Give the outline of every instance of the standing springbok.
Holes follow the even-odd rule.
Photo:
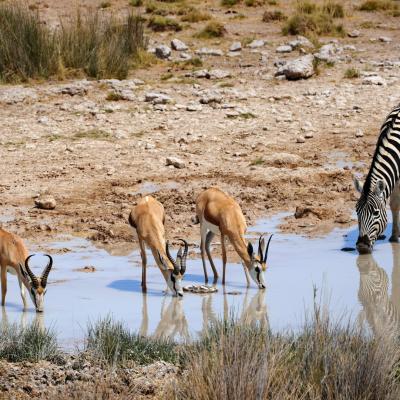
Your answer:
[[[3,307],[5,304],[5,299],[7,291],[7,272],[17,275],[24,307],[25,310],[27,306],[25,287],[27,288],[37,312],[43,312],[44,296],[46,292],[47,280],[53,264],[52,256],[48,255],[49,261],[42,274],[41,277],[37,277],[32,271],[29,266],[29,260],[33,255],[28,256],[28,252],[21,238],[0,228],[0,258],[1,280],[1,292],[2,296],[1,301]]]
[[[208,283],[208,277],[205,258],[205,252],[206,252],[214,274],[214,284],[218,279],[218,274],[210,252],[210,244],[216,233],[221,233],[221,238],[223,269],[222,285],[225,285],[226,269],[227,258],[226,253],[225,240],[227,237],[242,260],[248,287],[250,284],[249,274],[261,290],[265,288],[264,280],[262,272],[266,270],[266,264],[271,235],[266,246],[263,235],[259,236],[258,253],[259,254],[255,255],[252,244],[246,241],[244,236],[247,228],[245,218],[239,205],[233,198],[216,188],[210,188],[201,193],[196,200],[196,212],[199,223],[200,221],[201,239],[201,254],[205,278],[205,282]]]
[[[146,196],[140,200],[131,212],[129,218],[129,222],[132,227],[136,229],[140,247],[142,262],[142,280],[141,285],[144,292],[147,290],[146,279],[146,271],[147,259],[145,245],[149,247],[158,266],[166,282],[169,289],[177,296],[183,297],[183,291],[181,287],[181,281],[186,269],[186,260],[188,252],[188,245],[186,241],[181,239],[184,245],[184,252],[180,247],[175,261],[169,252],[169,245],[165,238],[165,230],[164,226],[165,220],[165,213],[163,205],[151,196]]]

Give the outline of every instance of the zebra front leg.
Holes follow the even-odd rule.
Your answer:
[[[390,198],[390,207],[392,212],[393,222],[392,230],[392,234],[389,240],[391,242],[399,242],[399,222],[400,200],[400,189],[398,184],[397,184]]]

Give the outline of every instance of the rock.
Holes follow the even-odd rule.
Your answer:
[[[222,102],[222,97],[220,94],[211,92],[204,95],[204,96],[200,98],[200,102],[201,104],[220,103]]]
[[[49,125],[50,120],[49,119],[47,116],[42,116],[38,118],[37,122],[44,125]]]
[[[89,81],[85,80],[81,80],[83,81],[78,81],[73,83],[69,83],[56,88],[53,92],[57,93],[66,94],[67,94],[71,96],[75,96],[77,95],[82,96],[87,94],[89,89],[93,86],[92,85]]]
[[[385,86],[386,84],[386,83],[385,79],[380,76],[376,75],[372,76],[368,76],[363,79],[362,84],[367,85],[374,85]]]
[[[191,103],[187,105],[186,110],[189,111],[193,112],[200,111],[202,110],[202,106],[199,104],[193,103]]]
[[[337,55],[340,51],[340,50],[334,43],[331,43],[324,45],[320,48],[318,52],[314,54],[314,55],[318,60],[326,62],[336,62],[337,60]]]
[[[298,136],[296,139],[296,143],[303,143],[305,142],[305,138],[302,136]]]
[[[84,266],[84,267],[76,269],[75,271],[79,272],[90,273],[96,272],[96,268],[93,266]]]
[[[209,71],[209,78],[212,79],[222,79],[226,78],[231,77],[231,73],[229,71],[218,69],[214,69]]]
[[[351,38],[356,38],[360,36],[360,31],[356,30],[354,30],[350,32],[349,31],[348,36]]]
[[[363,131],[360,129],[358,130],[357,131],[355,135],[357,137],[363,137],[364,135]]]
[[[176,157],[167,157],[166,160],[166,166],[172,165],[173,166],[176,168],[181,169],[185,168],[185,162],[182,160]]]
[[[180,51],[184,51],[188,50],[188,46],[182,41],[176,38],[171,41],[171,46],[173,50]]]
[[[313,133],[311,132],[307,132],[304,137],[306,138],[304,139],[308,139],[313,138]]]
[[[311,214],[317,217],[322,220],[325,220],[334,217],[335,212],[336,211],[331,208],[325,207],[309,207],[297,206],[294,215],[296,219],[298,219],[303,218],[308,216]]]
[[[36,89],[29,88],[25,88],[21,86],[18,86],[10,88],[1,88],[0,93],[0,103],[13,104],[22,102],[30,100],[33,101],[37,100],[38,97]]]
[[[248,44],[248,47],[252,49],[254,49],[262,47],[265,45],[265,41],[263,40],[254,40]]]
[[[210,74],[209,74],[208,70],[197,70],[192,73],[188,74],[188,76],[192,76],[196,78],[210,78]]]
[[[294,154],[288,153],[275,153],[270,155],[263,157],[265,165],[278,167],[285,166],[297,166],[301,163],[302,159],[300,156]]]
[[[212,49],[204,47],[195,51],[195,53],[199,55],[214,56],[223,56],[223,51],[219,49]]]
[[[147,102],[151,102],[154,104],[167,104],[172,102],[172,100],[170,96],[160,93],[153,92],[149,92],[145,94],[145,101]]]
[[[35,206],[40,209],[48,210],[52,210],[55,209],[56,205],[56,201],[53,196],[49,195],[41,195],[39,198],[35,199]]]
[[[314,74],[314,67],[313,63],[314,57],[311,55],[306,55],[301,57],[294,60],[288,62],[279,68],[276,74],[277,76],[284,75],[286,79],[291,80],[306,79],[310,77]]]
[[[310,48],[310,49],[314,48],[314,46],[311,41],[306,38],[306,37],[298,35],[297,38],[287,43],[287,45],[291,46],[293,50],[301,47]]]
[[[379,41],[386,43],[388,43],[392,42],[392,39],[390,37],[382,36],[380,38],[379,36]]]
[[[171,54],[171,48],[165,45],[158,45],[155,49],[155,56],[161,59],[167,59]]]
[[[289,53],[293,51],[293,48],[289,45],[284,45],[277,47],[276,50],[277,53]]]
[[[229,49],[230,52],[236,52],[241,51],[242,47],[241,42],[237,41],[237,42],[232,43]]]

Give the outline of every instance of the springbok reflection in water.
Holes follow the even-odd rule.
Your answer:
[[[45,330],[44,313],[36,313],[33,317],[31,322],[37,325],[41,331]],[[14,324],[10,323],[6,309],[3,306],[2,311],[2,317],[0,327],[1,330],[4,330]],[[20,320],[19,325],[22,329],[25,329],[29,324],[29,315],[32,314],[27,311],[22,311],[20,316]]]
[[[201,311],[202,313],[202,327],[201,331],[205,331],[211,324],[220,318],[229,319],[232,315],[244,324],[248,324],[257,323],[268,328],[268,321],[266,301],[265,300],[266,294],[265,290],[255,292],[251,298],[250,296],[251,290],[246,290],[243,300],[243,306],[238,310],[229,306],[229,294],[223,293],[223,314],[219,315],[215,311],[213,304],[216,294],[208,294],[202,295]],[[195,338],[191,334],[184,308],[186,302],[180,298],[174,298],[165,296],[162,302],[160,313],[160,318],[154,331],[153,336],[157,338],[168,339],[182,341],[188,341]],[[147,300],[147,295],[143,293],[142,312],[142,318],[139,330],[139,334],[143,336],[149,335],[149,316]]]
[[[392,244],[393,269],[392,270],[392,292],[389,296],[389,279],[385,270],[379,266],[371,254],[357,256],[357,264],[360,274],[360,280],[358,296],[363,308],[360,314],[359,318],[362,323],[366,320],[375,335],[397,335],[400,325],[400,244]]]

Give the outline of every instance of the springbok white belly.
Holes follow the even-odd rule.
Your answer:
[[[209,222],[204,218],[203,221],[204,228],[208,230],[214,232],[212,233],[219,234],[220,232],[219,228],[218,226],[213,224]]]
[[[13,275],[17,275],[17,273],[15,269],[11,267],[7,267],[7,272]]]

